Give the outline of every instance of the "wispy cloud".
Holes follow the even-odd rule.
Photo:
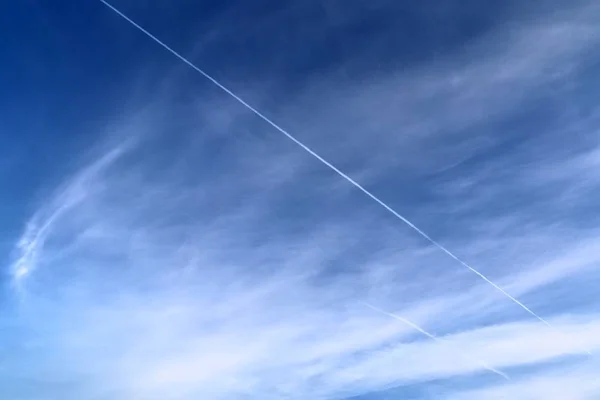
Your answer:
[[[600,395],[592,377],[597,362],[585,352],[600,350],[600,321],[595,293],[599,264],[597,227],[585,223],[591,213],[588,195],[599,188],[594,170],[600,146],[591,133],[598,129],[594,107],[582,119],[579,112],[563,116],[539,133],[519,141],[521,130],[507,139],[503,122],[518,117],[520,109],[568,82],[580,80],[599,36],[593,23],[598,7],[583,2],[558,12],[511,22],[465,49],[461,54],[370,81],[341,86],[340,80],[311,78],[303,92],[284,100],[273,117],[423,225],[426,230],[476,265],[550,321],[556,330],[541,324],[339,180],[336,176],[226,100],[208,95],[183,110],[169,97],[144,107],[143,119],[136,114],[110,137],[113,144],[64,181],[33,214],[16,244],[11,273],[20,298],[12,341],[19,343],[11,350],[0,348],[2,358],[12,362],[1,371],[0,394],[26,399],[33,381],[49,398],[186,399],[194,397],[221,399],[339,399],[405,386],[462,378],[470,380],[468,387],[451,386],[436,395],[461,400],[480,398],[539,398],[565,392],[564,398],[585,399]],[[432,340],[408,325],[363,306],[365,302],[413,321],[444,341]],[[509,374],[510,383],[484,369],[482,362]],[[568,130],[570,147],[559,136]]]

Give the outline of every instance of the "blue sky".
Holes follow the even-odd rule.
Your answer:
[[[431,399],[599,399],[600,304],[596,293],[600,276],[600,173],[600,78],[600,7],[592,1],[548,2],[524,5],[520,2],[440,1],[417,5],[407,1],[214,1],[116,0],[112,3],[365,187],[551,324],[546,326],[396,218],[276,130],[97,1],[26,1],[8,3],[0,17],[2,90],[0,94],[0,257],[2,264],[0,303],[0,398],[20,400],[118,399],[333,399],[338,400]],[[436,336],[432,340],[403,319]]]

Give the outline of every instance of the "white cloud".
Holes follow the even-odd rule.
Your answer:
[[[370,214],[357,215],[357,220],[344,223],[324,218],[291,237],[278,237],[277,233],[257,242],[253,216],[256,203],[249,199],[249,205],[232,214],[184,218],[165,226],[155,217],[156,210],[171,210],[195,197],[196,188],[174,187],[179,193],[174,198],[157,189],[165,182],[149,183],[144,173],[120,174],[119,169],[109,167],[65,185],[37,225],[53,227],[42,232],[44,239],[36,248],[37,256],[50,261],[25,279],[25,314],[38,315],[41,309],[51,310],[52,318],[35,318],[28,323],[47,332],[40,339],[60,352],[67,365],[79,366],[93,358],[89,373],[108,382],[122,398],[184,398],[201,395],[219,399],[244,394],[261,397],[265,391],[277,398],[327,398],[345,393],[359,393],[392,385],[481,372],[480,359],[499,369],[541,363],[600,347],[596,315],[583,315],[579,320],[554,318],[556,333],[534,320],[474,329],[463,323],[489,311],[490,307],[505,310],[511,307],[486,286],[456,271],[457,266],[397,233],[387,240],[403,243],[399,251],[375,251],[355,259],[343,257],[361,237]],[[566,242],[564,260],[553,260],[554,267],[532,268],[510,278],[507,287],[521,294],[575,269],[584,268],[596,254]],[[392,311],[401,306],[401,314],[438,331],[451,321],[461,330],[446,337],[449,346],[426,340],[400,322],[375,314],[358,303],[360,299],[373,299]],[[324,272],[324,266],[340,257],[342,264],[351,262],[354,273]],[[439,281],[428,274],[419,276],[419,266],[435,267],[431,262],[441,263]],[[103,188],[92,195],[77,196],[82,200],[65,202],[74,187],[88,195],[88,188]],[[112,191],[129,187],[137,196]],[[260,162],[248,171],[251,176],[263,168]],[[438,295],[424,299],[421,294],[436,290]],[[201,201],[194,204],[201,211],[209,202]],[[472,354],[475,361],[459,357],[465,353]],[[469,290],[460,292],[467,278]],[[66,250],[60,245],[72,243]]]
[[[597,229],[577,229],[540,217],[523,220],[521,208],[464,216],[459,205],[453,208],[469,228],[455,227],[442,237],[477,266],[481,265],[511,293],[534,302],[556,329],[551,329],[533,320],[483,282],[400,226],[284,140],[261,136],[267,130],[247,123],[251,116],[220,100],[204,99],[219,110],[176,120],[186,130],[186,139],[166,149],[155,124],[136,120],[120,132],[142,138],[134,145],[113,149],[65,181],[30,220],[16,246],[18,257],[11,270],[20,290],[20,328],[27,332],[33,350],[11,356],[35,363],[48,380],[64,381],[80,375],[81,397],[94,398],[108,393],[114,399],[265,398],[331,399],[402,385],[483,373],[480,361],[507,372],[514,380],[451,394],[457,398],[531,398],[559,393],[557,383],[576,384],[567,397],[577,399],[600,395],[600,387],[590,382],[594,362],[582,357],[587,349],[600,349],[600,320],[594,303],[583,309],[561,307],[562,299],[546,296],[541,290],[570,278],[598,279]],[[306,90],[306,99],[325,98],[305,111],[303,99],[293,99],[284,122],[310,118],[297,126],[311,127],[305,137],[365,179],[382,179],[384,168],[410,158],[401,171],[412,171],[413,178],[448,167],[446,161],[430,159],[418,151],[431,144],[432,155],[457,152],[452,164],[476,153],[489,142],[461,131],[512,112],[534,91],[573,72],[598,39],[590,21],[595,5],[511,26],[466,50],[465,60],[446,60],[436,68],[427,68],[337,91],[321,82]],[[484,191],[495,175],[482,168],[437,184],[443,201],[468,197],[472,188],[481,189],[465,205],[486,210],[505,199],[500,193],[545,180],[540,171],[555,160],[541,159],[535,165],[537,170],[518,179],[510,177]],[[592,175],[598,146],[577,152],[562,160],[560,179],[550,179],[555,186],[570,187],[585,173]],[[433,342],[399,321],[372,312],[360,303],[366,301],[419,323],[451,344]],[[408,208],[422,216],[438,205],[416,199]],[[440,227],[447,223],[433,211],[424,225]],[[15,362],[14,375],[22,381],[32,370]],[[560,379],[548,363],[558,363],[570,373]],[[174,108],[166,102],[154,106],[162,117]],[[570,297],[577,297],[583,286],[566,287]],[[446,144],[446,128],[457,142]]]

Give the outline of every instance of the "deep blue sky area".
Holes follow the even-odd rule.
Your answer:
[[[518,2],[484,3],[477,1],[438,1],[435,5],[388,1],[311,1],[299,3],[272,1],[182,1],[175,6],[169,2],[124,1],[115,3],[168,44],[185,54],[219,79],[241,91],[254,82],[267,82],[276,88],[272,106],[276,110],[279,97],[302,88],[303,84],[314,76],[334,73],[334,78],[346,82],[404,69],[410,69],[458,54],[512,14]],[[3,180],[11,186],[2,210],[6,217],[5,228],[16,229],[40,190],[70,166],[57,161],[86,147],[93,130],[114,112],[127,107],[131,94],[119,90],[133,81],[143,83],[142,96],[151,96],[160,90],[160,80],[173,69],[184,69],[170,55],[98,2],[51,2],[40,0],[27,0],[8,4],[0,17],[3,52],[2,73],[5,78],[1,97],[2,129],[10,138],[3,146]],[[199,90],[215,90],[190,73],[177,82],[189,96]]]
[[[114,0],[110,3],[259,111],[265,120],[170,53],[99,0],[23,0],[3,3],[0,23],[0,398],[15,400],[192,400],[261,400],[600,399],[597,359],[586,354],[600,350],[600,310],[596,292],[600,279],[600,173],[600,6],[591,0],[533,2],[465,0],[406,1],[402,0],[205,0]],[[270,124],[271,120],[325,159],[318,159]]]

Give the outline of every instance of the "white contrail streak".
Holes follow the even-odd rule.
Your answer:
[[[427,337],[435,341],[445,345],[452,345],[452,343],[446,340],[440,338],[430,333],[411,321],[396,314],[388,312],[375,306],[371,304],[366,302],[362,302],[365,306],[379,313],[390,317],[400,321],[418,331]],[[466,356],[465,357],[461,352],[460,356],[466,360],[478,363],[481,367],[502,377],[507,380],[510,379],[508,375],[501,371],[495,368],[480,360]]]
[[[98,0],[117,14],[193,69],[202,75],[268,124],[284,135],[304,150],[358,189],[393,215],[411,228],[437,248],[468,269],[500,292],[509,299],[533,316],[546,325],[551,326],[547,321],[474,268],[472,267],[432,238],[407,219],[401,215],[361,185],[318,154],[299,140],[278,125],[211,76],[195,65],[127,16],[105,0]]]

